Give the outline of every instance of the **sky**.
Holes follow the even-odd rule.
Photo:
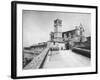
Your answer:
[[[87,13],[80,13],[66,12],[62,12],[46,11],[41,11],[27,10],[23,10],[22,16],[23,32],[23,46],[26,47],[30,46],[34,44],[41,43],[39,42],[44,42],[50,40],[50,32],[53,31],[54,31],[54,20],[58,18],[62,20],[62,32],[67,31],[74,29],[75,29],[75,26],[79,26],[80,24],[80,22],[83,26],[85,30],[85,36],[90,36],[91,34],[90,30],[91,28],[91,14]]]

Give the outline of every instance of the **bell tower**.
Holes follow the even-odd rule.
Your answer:
[[[58,19],[54,20],[54,41],[57,42],[62,42],[62,20],[61,20],[57,18]]]

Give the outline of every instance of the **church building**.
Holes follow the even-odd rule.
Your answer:
[[[51,46],[55,46],[62,50],[63,49],[69,49],[74,46],[75,46],[76,41],[77,43],[81,42],[85,42],[86,41],[86,37],[84,35],[84,29],[81,23],[79,26],[75,26],[75,29],[68,31],[62,32],[62,20],[61,20],[57,18],[58,19],[54,20],[54,32],[51,32],[50,35],[50,41],[54,44]]]

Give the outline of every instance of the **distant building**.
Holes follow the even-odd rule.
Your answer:
[[[40,43],[36,44],[38,45],[33,45],[29,47],[32,49],[38,49],[45,48],[47,46],[47,42],[44,42]]]

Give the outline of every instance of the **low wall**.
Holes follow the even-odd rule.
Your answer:
[[[39,54],[41,55],[39,55],[32,60],[29,64],[24,67],[24,69],[36,69],[41,68],[46,57],[49,50],[49,47],[46,48],[46,49],[42,51],[43,52]]]
[[[91,54],[90,50],[83,49],[79,48],[73,48],[72,51],[78,54],[80,54],[89,58],[91,58]]]

